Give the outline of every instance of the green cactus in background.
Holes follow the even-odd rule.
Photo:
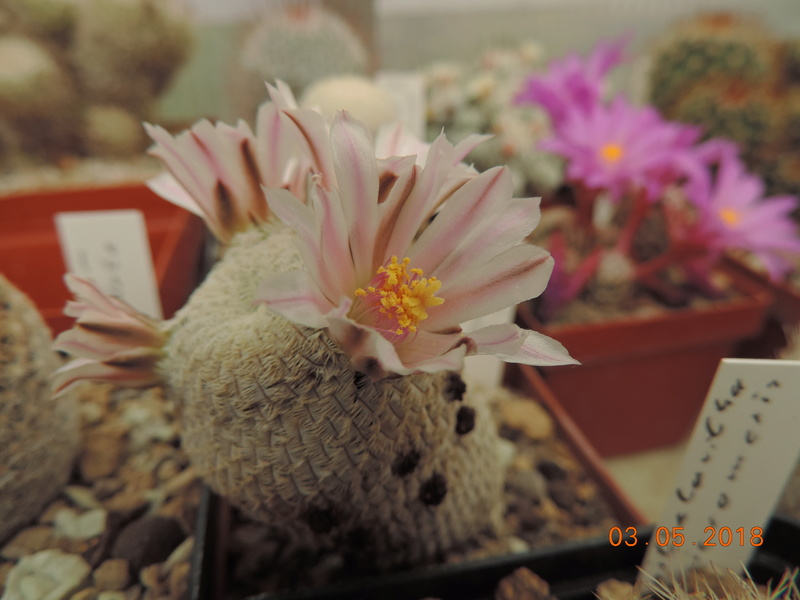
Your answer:
[[[737,142],[747,166],[764,178],[769,195],[799,192],[798,178],[792,169],[798,164],[795,158],[800,141],[800,40],[781,40],[753,18],[728,14],[704,14],[679,23],[670,30],[653,50],[648,84],[650,99],[667,118],[702,126],[706,138],[721,137]]]
[[[731,77],[738,81],[754,84],[765,81],[772,72],[776,47],[769,34],[757,20],[740,18],[726,13],[714,14],[703,14],[678,24],[671,29],[653,51],[649,85],[652,103],[667,117],[674,118],[674,107],[688,89],[700,83],[714,81],[719,77]]]
[[[249,118],[254,115],[258,105],[267,98],[263,81],[285,81],[299,96],[309,84],[325,77],[338,74],[367,74],[369,59],[366,49],[352,28],[337,14],[318,5],[289,5],[268,10],[258,18],[250,31],[245,36],[231,72],[231,97],[240,116]]]
[[[722,80],[711,84],[700,84],[686,91],[674,109],[674,117],[681,121],[703,126],[705,137],[721,137],[737,142],[740,146],[746,159],[757,153],[778,136],[780,119],[780,101],[758,87],[749,87],[737,81]]]
[[[0,541],[37,515],[67,481],[78,446],[79,436],[77,403],[72,395],[65,395],[55,401],[51,396],[50,377],[59,366],[59,360],[52,350],[50,333],[32,301],[0,274]]]

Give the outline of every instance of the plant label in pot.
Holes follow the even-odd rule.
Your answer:
[[[747,562],[755,548],[762,545],[766,524],[800,454],[797,431],[800,426],[800,404],[797,400],[797,391],[800,387],[800,361],[725,359],[721,363],[689,442],[675,486],[652,538],[643,565],[644,570],[652,575],[663,574],[670,578],[672,569],[678,571],[709,566],[737,571]]]

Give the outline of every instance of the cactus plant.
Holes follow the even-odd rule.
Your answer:
[[[261,107],[254,135],[243,122],[236,128],[203,122],[175,139],[159,128],[148,128],[157,143],[153,151],[171,170],[152,184],[164,196],[203,215],[227,248],[220,262],[171,322],[152,322],[75,277],[67,279],[78,299],[71,314],[78,317],[78,327],[59,336],[56,347],[79,357],[58,375],[57,389],[64,390],[83,377],[140,385],[163,381],[182,408],[183,444],[200,476],[250,516],[272,523],[275,531],[303,547],[336,546],[360,563],[379,568],[431,561],[496,529],[502,512],[502,471],[498,436],[481,398],[468,394],[458,373],[466,354],[494,354],[508,360],[541,365],[574,362],[558,342],[512,325],[497,325],[464,334],[459,323],[541,293],[553,264],[549,254],[523,240],[538,223],[538,200],[512,198],[508,171],[499,167],[480,174],[458,162],[481,138],[471,137],[455,147],[442,136],[429,146],[404,136],[400,128],[381,131],[374,144],[364,124],[341,112],[330,127],[319,113],[298,108],[287,89],[271,89],[272,102]]]
[[[700,84],[684,91],[683,97],[674,107],[674,117],[683,122],[702,125],[706,138],[721,137],[737,142],[743,149],[746,158],[758,153],[771,141],[779,135],[781,99],[758,87],[749,87],[734,79]]]
[[[37,515],[56,494],[69,477],[78,445],[78,414],[75,399],[72,395],[65,395],[56,401],[51,398],[50,377],[59,366],[59,360],[51,348],[50,333],[32,301],[0,274],[0,466],[0,541]]]
[[[176,65],[185,61],[189,42],[188,28],[170,2],[157,2],[153,0],[88,0],[79,4],[79,13],[71,51],[73,63],[82,91],[95,102],[111,103],[130,108],[141,113],[142,105],[149,107],[166,86]]]
[[[284,80],[298,95],[314,81],[333,75],[365,75],[368,68],[368,56],[365,48],[355,33],[345,21],[335,13],[317,4],[292,3],[266,11],[258,18],[251,30],[244,36],[240,50],[231,68],[231,97],[238,112],[242,117],[250,118],[266,97],[263,81]]]
[[[150,117],[159,95],[164,91],[176,69],[188,56],[191,29],[175,3],[150,0],[89,0],[82,2],[67,0],[9,0],[0,7],[0,110],[5,126],[18,141],[16,153],[0,156],[0,166],[33,162],[58,162],[65,157],[97,153],[116,156],[137,154],[143,150],[144,136],[138,123]],[[131,123],[137,123],[138,133],[131,132]]]
[[[650,78],[651,99],[654,105],[668,117],[673,118],[672,108],[686,89],[702,81],[721,76],[730,76],[750,84],[765,82],[772,73],[776,46],[768,31],[756,19],[740,17],[727,13],[704,13],[681,22],[672,28],[653,51]]]

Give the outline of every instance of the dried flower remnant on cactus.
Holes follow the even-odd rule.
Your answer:
[[[63,393],[79,380],[107,381],[130,387],[147,387],[161,382],[156,367],[163,354],[162,348],[166,339],[157,322],[136,311],[122,301],[106,295],[89,281],[68,273],[65,277],[66,284],[77,300],[68,302],[64,313],[77,319],[75,326],[59,335],[54,342],[54,349],[77,357],[58,370],[53,377],[54,390],[58,394]]]
[[[258,300],[291,321],[313,328],[325,328],[350,356],[355,367],[373,376],[460,368],[467,354],[494,354],[506,360],[539,364],[562,364],[574,362],[560,344],[538,333],[523,330],[514,325],[495,325],[464,335],[459,324],[541,294],[551,273],[552,260],[547,252],[523,240],[536,227],[539,217],[538,199],[512,199],[510,177],[506,169],[496,168],[474,177],[453,192],[427,228],[419,234],[440,197],[440,189],[454,168],[455,148],[442,135],[431,145],[424,168],[415,164],[413,157],[394,161],[393,184],[382,191],[373,142],[363,125],[342,112],[331,127],[331,145],[337,185],[326,188],[321,178],[315,178],[308,207],[287,193],[268,195],[271,210],[298,233],[307,271],[295,271],[270,277],[259,291]]]
[[[235,127],[222,123],[214,125],[203,119],[189,130],[173,137],[163,128],[147,124],[145,129],[155,142],[149,153],[161,160],[169,171],[148,182],[149,187],[160,196],[202,217],[211,231],[220,241],[228,242],[235,233],[246,230],[253,225],[266,222],[269,215],[262,188],[287,188],[302,199],[307,174],[311,171],[324,172],[326,166],[315,159],[314,150],[298,131],[298,124],[313,128],[307,134],[309,140],[324,133],[324,124],[307,116],[310,111],[298,110],[292,91],[280,81],[276,87],[268,86],[272,101],[262,105],[258,112],[254,133],[243,120]],[[291,109],[297,124],[290,119],[284,109]]]

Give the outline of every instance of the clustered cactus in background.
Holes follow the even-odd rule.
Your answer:
[[[76,399],[68,393],[57,399],[52,399],[50,378],[59,366],[59,359],[51,348],[52,341],[47,326],[31,300],[0,274],[0,541],[37,515],[58,492],[70,475],[79,442],[79,414]]]
[[[539,195],[549,191],[561,181],[563,175],[561,161],[549,154],[537,151],[536,143],[550,132],[549,118],[541,108],[529,105],[515,105],[512,101],[525,77],[544,66],[542,49],[535,42],[527,42],[513,49],[493,49],[486,52],[473,64],[439,61],[422,69],[426,90],[427,112],[427,138],[433,140],[443,130],[456,142],[473,133],[492,134],[491,138],[475,148],[468,158],[479,171],[505,164],[511,171],[516,195]]]
[[[75,156],[94,155],[108,157],[130,156],[141,152],[147,143],[140,122],[152,116],[156,101],[187,57],[191,41],[190,28],[175,0],[85,0],[81,2],[66,0],[6,0],[0,7],[0,168],[44,161],[52,162]]]
[[[800,41],[780,39],[753,16],[738,16],[726,13],[702,14],[675,24],[654,47],[648,85],[652,102],[667,118],[703,126],[706,137],[724,137],[738,143],[747,166],[763,176],[769,194],[800,194],[800,56]]]

